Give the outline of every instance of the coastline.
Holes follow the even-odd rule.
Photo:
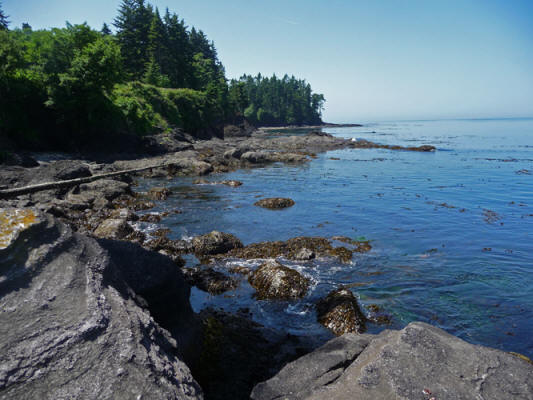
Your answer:
[[[257,128],[264,131],[281,130],[306,130],[326,128],[333,128],[356,127],[362,127],[365,125],[353,123],[343,124],[328,123],[324,123],[319,125],[291,125],[275,127],[271,126]]]
[[[321,256],[347,257],[365,243],[347,243],[330,249],[332,240],[324,238],[317,247],[309,240],[287,242],[279,248],[259,243],[252,247],[239,245],[239,239],[212,232],[190,242],[169,239],[165,236],[145,237],[132,226],[139,218],[138,211],[151,208],[153,200],[163,200],[170,194],[167,188],[155,188],[135,196],[130,189],[134,178],[150,177],[201,176],[243,168],[261,167],[272,162],[295,164],[309,162],[316,153],[345,148],[387,148],[391,150],[432,151],[436,150],[381,145],[367,141],[359,142],[336,138],[326,134],[315,133],[299,137],[267,139],[258,135],[220,140],[169,143],[170,147],[182,149],[158,156],[98,163],[81,160],[65,160],[42,165],[36,168],[13,167],[2,172],[3,178],[19,177],[19,187],[33,181],[75,179],[99,173],[109,173],[138,168],[147,170],[130,173],[130,177],[109,177],[93,182],[72,185],[69,189],[59,188],[26,194],[0,203],[1,208],[36,209],[36,214],[49,221],[49,225],[59,224],[66,227],[66,236],[88,238],[87,246],[96,246],[94,240],[116,258],[115,263],[128,252],[139,251],[148,261],[153,256],[162,257],[178,266],[175,276],[168,271],[159,278],[152,277],[149,285],[141,284],[130,278],[121,278],[145,301],[137,300],[142,310],[155,318],[155,324],[169,331],[174,338],[194,335],[192,331],[200,332],[201,343],[188,342],[187,348],[176,349],[184,355],[185,367],[175,360],[172,368],[191,368],[192,374],[182,377],[199,399],[201,389],[212,395],[236,378],[231,373],[233,359],[217,364],[229,354],[236,354],[245,374],[261,371],[258,375],[239,375],[246,381],[235,398],[246,398],[251,385],[280,373],[278,378],[253,390],[253,398],[266,400],[271,392],[286,395],[285,389],[292,384],[290,378],[280,372],[283,365],[291,365],[299,379],[310,365],[336,381],[342,377],[348,365],[357,363],[362,350],[384,344],[395,350],[396,335],[418,338],[417,343],[423,344],[426,339],[441,343],[428,350],[428,360],[450,344],[464,346],[464,360],[478,354],[484,362],[494,357],[505,361],[491,379],[504,380],[509,372],[522,368],[519,379],[527,380],[531,373],[527,363],[517,357],[493,350],[472,346],[432,328],[416,325],[389,336],[363,334],[344,337],[330,346],[343,345],[342,369],[330,368],[340,363],[315,362],[312,358],[329,353],[322,348],[313,353],[318,344],[305,342],[302,338],[287,338],[283,332],[268,332],[250,321],[246,316],[209,311],[199,316],[191,316],[188,311],[179,311],[190,320],[191,330],[184,330],[183,320],[173,321],[158,305],[161,300],[154,292],[163,279],[175,280],[181,306],[188,309],[187,289],[182,286],[182,280],[187,279],[190,284],[216,291],[231,287],[232,281],[209,271],[186,268],[182,255],[193,253],[207,259],[239,254],[244,258],[267,258],[280,254],[311,259],[309,251]],[[392,380],[383,384],[383,394],[391,386],[419,393],[424,382],[410,382],[408,388]],[[317,375],[302,379],[308,386],[302,393],[302,398],[310,396],[306,389],[319,392],[323,389]],[[24,246],[29,254],[39,241],[22,244],[25,237],[21,234],[21,240],[15,239],[13,246]],[[221,184],[239,186],[235,181],[210,182],[198,180],[197,184]],[[265,360],[261,353],[280,355],[276,360]],[[410,365],[408,354],[398,362],[400,366]],[[447,380],[441,384],[452,388],[460,382]],[[421,372],[414,369],[405,372],[405,376],[417,375]],[[191,376],[200,381],[202,388],[198,389],[191,380]],[[301,385],[288,391],[295,393],[303,390]],[[151,276],[149,271],[140,269],[142,276]],[[298,361],[303,349],[309,355]],[[350,379],[370,379],[364,374]],[[386,366],[380,365],[385,376],[389,371]],[[327,248],[327,253],[319,253],[319,248]],[[384,358],[378,351],[376,362]],[[165,302],[177,301],[166,297]],[[164,217],[155,215],[154,221]],[[225,350],[219,347],[224,342]],[[267,391],[265,385],[271,385]]]

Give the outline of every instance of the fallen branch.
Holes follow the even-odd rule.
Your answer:
[[[5,199],[46,190],[71,187],[85,183],[89,183],[100,179],[140,172],[156,168],[168,167],[175,164],[167,163],[169,164],[156,165],[148,167],[139,168],[113,172],[85,177],[59,181],[42,183],[33,185],[2,190],[0,190],[0,199]]]

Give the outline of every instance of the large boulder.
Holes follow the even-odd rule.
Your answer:
[[[316,307],[317,311],[317,321],[337,336],[350,332],[361,333],[366,330],[365,324],[366,318],[358,306],[357,300],[351,291],[347,289],[339,289],[329,293],[326,297],[318,302]]]
[[[399,331],[384,331],[378,335],[367,335],[347,334],[332,340],[319,349],[288,364],[274,377],[256,386],[250,397],[255,400],[282,399],[357,399],[364,400],[387,399],[409,400],[414,399],[478,399],[491,400],[512,399],[533,400],[533,365],[517,356],[497,350],[470,344],[435,327],[417,321]]]
[[[213,231],[204,235],[193,237],[192,244],[195,254],[202,256],[213,255],[225,253],[231,250],[243,247],[242,242],[235,236],[231,234],[217,231]]]
[[[248,280],[252,287],[256,288],[256,297],[261,300],[266,299],[292,299],[304,297],[309,287],[309,279],[305,277],[297,271],[287,267],[274,260],[269,260],[257,268],[250,276]]]
[[[32,217],[22,229],[0,245],[0,372],[0,399],[130,399],[135,398],[158,399],[202,399],[202,391],[178,354],[184,353],[183,342],[175,340],[158,322],[163,322],[178,326],[182,332],[192,329],[194,319],[188,300],[190,289],[174,263],[166,257],[144,250],[138,246],[127,242],[103,241],[99,243],[95,240],[72,232],[70,228],[44,214],[31,213]],[[4,211],[4,218],[11,219],[20,211]]]

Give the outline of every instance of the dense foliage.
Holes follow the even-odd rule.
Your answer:
[[[282,79],[243,76],[239,81],[226,82],[224,67],[219,59],[214,45],[201,30],[187,27],[182,19],[166,10],[163,16],[144,0],[123,0],[114,22],[115,34],[106,23],[99,32],[85,24],[35,31],[27,24],[9,31],[7,17],[0,7],[0,134],[25,147],[70,149],[81,148],[87,143],[105,139],[114,134],[123,133],[142,135],[166,131],[179,127],[193,134],[210,131],[221,132],[222,125],[246,116],[254,123],[265,125],[318,123],[324,96],[313,94],[307,82],[286,77]]]
[[[253,123],[264,126],[271,126],[313,124],[321,124],[321,113],[325,100],[323,95],[313,93],[310,85],[304,80],[298,80],[293,76],[285,76],[279,80],[275,75],[270,78],[264,77],[259,74],[255,77],[245,75],[238,80],[232,80],[230,84],[230,97],[237,105],[237,109],[242,112]]]

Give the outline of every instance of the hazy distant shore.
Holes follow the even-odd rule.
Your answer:
[[[293,130],[300,129],[304,130],[311,129],[316,129],[332,127],[334,128],[355,127],[362,127],[365,125],[352,123],[347,124],[324,123],[319,125],[299,125],[277,126],[259,127],[258,129],[266,131],[267,130],[278,130],[289,129]]]

